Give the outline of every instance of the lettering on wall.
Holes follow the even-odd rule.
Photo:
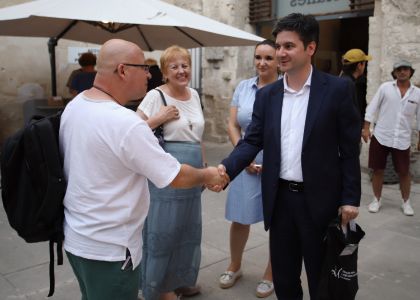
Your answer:
[[[328,4],[328,2],[341,1],[339,0],[291,0],[290,2],[290,6],[293,7],[297,6],[301,6],[315,4],[324,3]]]
[[[350,11],[350,0],[276,0],[277,14],[278,17],[282,17],[287,15],[291,13],[297,12],[305,14],[317,14],[332,13],[337,12]]]

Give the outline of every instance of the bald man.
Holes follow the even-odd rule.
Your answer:
[[[96,300],[116,299],[133,300],[137,299],[142,244],[141,233],[149,205],[148,179],[161,188],[170,185],[176,188],[188,188],[198,185],[224,185],[225,179],[220,177],[216,168],[196,169],[187,165],[182,165],[169,154],[164,152],[147,124],[134,112],[123,107],[129,100],[143,97],[147,89],[147,80],[150,76],[148,65],[144,65],[144,54],[138,46],[127,41],[114,39],[107,42],[101,48],[97,62],[97,75],[92,88],[81,93],[67,105],[61,117],[60,132],[60,147],[64,160],[64,170],[68,185],[64,200],[65,214],[64,230],[65,234],[64,248],[79,283],[83,299]]]

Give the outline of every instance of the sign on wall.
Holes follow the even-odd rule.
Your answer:
[[[78,60],[81,54],[86,52],[90,52],[96,55],[97,56],[99,52],[100,48],[101,47],[68,47],[68,63],[73,64],[78,64]]]
[[[277,17],[283,17],[291,13],[297,12],[304,14],[322,14],[329,13],[346,11],[350,11],[350,0],[277,0]]]

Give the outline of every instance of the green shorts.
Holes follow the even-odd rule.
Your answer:
[[[112,262],[93,260],[83,258],[72,254],[66,251],[67,256],[78,281],[82,295],[82,300],[137,300],[138,292],[139,273],[140,268],[138,266],[134,271],[132,266],[123,270],[121,269],[125,261]]]

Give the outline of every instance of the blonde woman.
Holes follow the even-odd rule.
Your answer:
[[[170,188],[158,189],[149,183],[151,198],[149,213],[145,225],[143,235],[144,242],[143,257],[141,265],[141,280],[140,287],[146,300],[169,300],[178,299],[175,290],[182,288],[190,293],[198,293],[199,289],[195,285],[197,279],[201,257],[201,231],[202,227],[201,212],[201,188],[178,190]],[[165,98],[168,106],[164,108],[160,93],[156,90],[150,90],[138,107],[138,113],[146,120],[152,129],[163,123],[165,144],[164,149],[175,157],[182,163],[187,163],[195,167],[203,167],[202,147],[201,142],[204,129],[204,119],[200,99],[198,93],[188,86],[191,78],[191,56],[187,50],[178,46],[172,46],[165,50],[160,58],[161,68],[165,83],[159,88]]]

